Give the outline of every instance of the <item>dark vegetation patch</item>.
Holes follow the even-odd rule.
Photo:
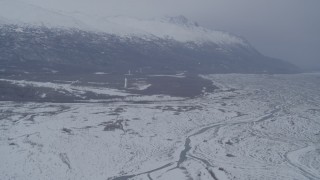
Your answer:
[[[226,154],[227,157],[236,157],[234,155],[230,154]]]
[[[167,95],[172,96],[193,98],[201,95],[205,92],[212,92],[216,88],[211,81],[203,79],[195,75],[189,75],[184,78],[153,76],[152,77],[147,74],[138,74],[129,76],[113,74],[104,75],[88,74],[78,74],[68,75],[59,73],[53,74],[46,74],[37,73],[25,75],[13,74],[4,78],[6,79],[31,81],[36,82],[49,82],[69,85],[76,88],[78,87],[85,86],[96,88],[108,88],[121,90],[130,93],[138,95]],[[86,100],[104,100],[121,99],[121,97],[102,94],[97,94],[89,91],[79,94],[75,94],[66,90],[44,87],[35,87],[31,85],[21,86],[5,81],[0,81],[0,101],[25,101],[48,102],[76,102]],[[139,82],[142,78],[146,84],[152,84],[149,88],[142,90],[130,89],[135,85],[137,78]],[[128,81],[128,87],[124,89],[124,80],[126,77]],[[136,104],[145,104],[151,102],[145,101],[137,101]],[[181,113],[186,110],[180,109]],[[113,113],[120,113],[116,111]]]
[[[114,121],[104,122],[99,125],[104,126],[104,131],[114,131],[118,129],[119,130],[120,130],[124,131],[123,124],[122,125],[123,120],[118,120]]]
[[[70,135],[71,133],[72,135],[72,130],[67,128],[64,128],[63,127],[62,132]]]

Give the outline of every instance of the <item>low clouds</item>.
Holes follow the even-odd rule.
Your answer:
[[[320,15],[319,11],[320,5],[320,1],[316,0],[307,0],[303,1],[299,0],[240,0],[236,1],[230,0],[136,0],[57,0],[53,1],[49,0],[20,0],[25,2],[52,9],[70,12],[81,12],[93,15],[104,16],[109,16],[120,15],[147,18],[157,17],[166,15],[173,16],[182,14],[191,19],[197,21],[203,26],[208,27],[212,29],[225,30],[244,37],[250,41],[258,50],[267,55],[284,59],[306,68],[312,68],[316,67],[320,69],[320,56],[319,52],[320,44],[320,20],[319,22]]]

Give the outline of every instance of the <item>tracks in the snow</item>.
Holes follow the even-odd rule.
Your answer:
[[[140,173],[133,175],[122,176],[110,178],[110,179],[115,180],[125,180],[136,177],[137,176],[143,175],[147,175],[149,179],[152,179],[150,175],[152,173],[167,168],[176,164],[176,166],[168,170],[168,171],[182,167],[181,165],[190,158],[195,159],[202,162],[206,167],[205,168],[207,169],[210,174],[214,172],[209,171],[209,167],[214,167],[207,160],[197,157],[191,154],[189,154],[189,152],[192,148],[191,143],[191,138],[197,136],[206,132],[214,128],[218,129],[214,132],[217,133],[218,130],[223,127],[236,125],[261,122],[268,120],[281,110],[280,108],[276,108],[264,116],[263,116],[257,120],[250,120],[238,122],[221,122],[208,124],[187,137],[185,141],[184,149],[180,152],[179,160],[175,162],[170,163],[155,169],[141,173]],[[219,179],[213,174],[215,178],[215,179]]]
[[[320,179],[320,173],[315,171],[317,171],[318,170],[313,170],[308,167],[304,165],[299,161],[299,157],[302,155],[312,151],[314,151],[317,149],[313,146],[307,146],[305,147],[294,151],[288,152],[286,153],[285,157],[289,164],[296,168],[298,170],[306,177],[311,180],[315,180]]]

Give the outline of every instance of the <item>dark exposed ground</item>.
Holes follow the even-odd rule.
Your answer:
[[[126,92],[138,95],[167,95],[181,97],[190,97],[190,98],[198,96],[206,92],[211,92],[216,88],[211,81],[203,79],[196,75],[189,74],[184,77],[168,76],[150,76],[150,74],[121,75],[119,74],[76,74],[70,75],[58,73],[48,73],[36,74],[2,74],[0,79],[21,80],[37,82],[49,82],[63,84],[68,84],[76,87],[79,86],[83,86],[118,89]],[[112,96],[97,94],[90,92],[85,93],[82,97],[77,96],[67,91],[63,91],[45,87],[35,87],[30,85],[24,86],[18,86],[10,82],[0,81],[0,101],[29,101],[52,102],[75,102],[81,100],[89,100],[93,99],[98,100],[102,100],[120,98],[119,96]],[[141,82],[144,84],[152,84],[149,88],[141,90],[135,89],[136,84]],[[127,88],[124,88],[124,79],[127,78],[128,82]],[[41,97],[42,94],[46,94],[46,97]]]

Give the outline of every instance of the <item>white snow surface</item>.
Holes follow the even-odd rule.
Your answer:
[[[87,101],[86,103],[42,103],[0,102],[0,179],[34,180],[39,179],[102,179],[173,179],[177,180],[192,179],[253,180],[260,179],[303,180],[320,180],[320,118],[320,74],[278,75],[246,75],[232,74],[230,75],[210,75],[205,77],[221,87],[213,93],[192,99],[159,98],[152,103],[136,103],[128,101],[122,101],[110,103],[100,103]],[[142,100],[147,97],[133,97]]]
[[[104,32],[117,35],[123,37],[129,37],[136,36],[150,40],[159,38],[176,40],[182,42],[193,42],[199,44],[206,42],[213,42],[222,45],[232,45],[236,44],[248,46],[248,44],[242,39],[233,35],[231,35],[225,32],[210,30],[197,25],[189,21],[184,16],[172,17],[167,17],[159,19],[141,19],[121,16],[105,17],[101,17],[85,14],[80,12],[74,13],[70,13],[46,9],[33,4],[31,4],[17,0],[0,0],[0,24],[16,24],[23,25],[40,26],[64,28],[75,28],[90,31]]]
[[[104,87],[84,86],[80,86],[73,84],[78,82],[71,82],[68,84],[62,83],[42,82],[31,81],[21,80],[16,80],[0,79],[0,81],[3,81],[11,83],[22,87],[29,86],[44,88],[49,88],[53,89],[57,91],[65,91],[69,93],[71,93],[75,95],[80,96],[88,92],[94,93],[97,94],[115,96],[121,96],[126,97],[124,96],[132,95],[131,94],[115,89],[106,88]]]

